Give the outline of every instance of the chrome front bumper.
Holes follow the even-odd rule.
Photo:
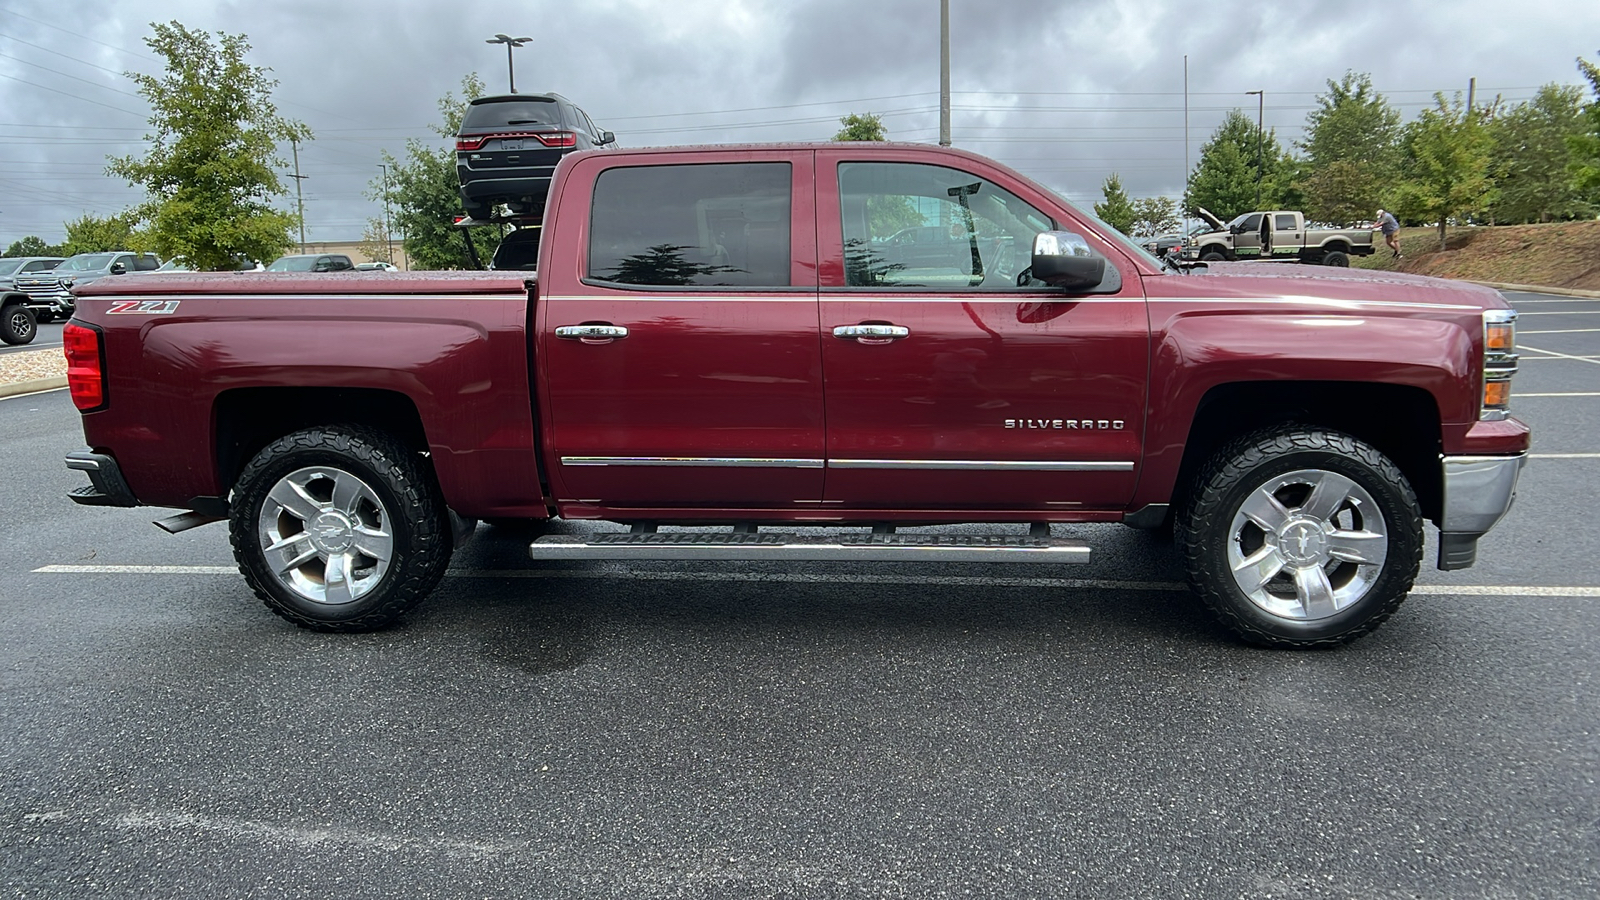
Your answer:
[[[1528,460],[1524,453],[1513,456],[1448,456],[1441,459],[1443,491],[1438,568],[1444,570],[1467,568],[1475,562],[1477,540],[1495,525],[1511,508],[1519,475]]]

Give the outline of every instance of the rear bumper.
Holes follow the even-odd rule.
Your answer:
[[[68,494],[69,498],[78,504],[95,506],[130,507],[140,506],[139,502],[127,484],[115,459],[107,454],[97,453],[88,448],[67,453],[65,464],[70,469],[85,471],[90,479],[91,485],[75,489]]]
[[[1446,570],[1468,568],[1474,563],[1478,539],[1492,528],[1512,507],[1519,475],[1527,460],[1526,452],[1510,456],[1446,456],[1442,458],[1443,507],[1440,522],[1440,540],[1438,568]]]
[[[499,169],[487,171],[477,171],[458,167],[461,195],[468,200],[486,202],[511,201],[539,201],[544,199],[548,193],[554,166],[511,169]]]

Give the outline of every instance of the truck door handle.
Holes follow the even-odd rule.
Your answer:
[[[605,344],[628,336],[629,332],[627,328],[606,323],[588,323],[579,325],[559,326],[554,330],[557,338],[575,340],[590,344]]]
[[[834,336],[841,339],[854,340],[863,344],[886,344],[894,340],[909,337],[910,331],[908,327],[884,324],[859,324],[838,326],[833,329]]]

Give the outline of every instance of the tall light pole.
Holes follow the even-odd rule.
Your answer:
[[[531,41],[532,37],[524,37],[514,38],[502,33],[497,33],[493,39],[486,39],[486,43],[506,45],[508,60],[508,78],[510,86],[510,93],[515,94],[514,69],[512,57],[512,48],[518,48]]]
[[[940,129],[939,144],[946,147],[951,146],[950,78],[949,73],[950,62],[949,41],[949,0],[941,0],[940,66]]]
[[[383,198],[384,218],[383,232],[385,244],[385,253],[387,258],[383,261],[393,264],[393,246],[390,228],[389,189],[388,165],[380,162],[380,168],[383,174]]]
[[[1247,95],[1258,95],[1258,145],[1256,209],[1259,211],[1261,207],[1261,200],[1264,157],[1263,155],[1264,137],[1263,120],[1262,116],[1264,111],[1264,90],[1246,91]]]

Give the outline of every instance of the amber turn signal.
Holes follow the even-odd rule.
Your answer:
[[[1511,384],[1510,379],[1504,380],[1490,380],[1485,382],[1484,386],[1483,407],[1487,409],[1505,409],[1509,407],[1511,392]]]

